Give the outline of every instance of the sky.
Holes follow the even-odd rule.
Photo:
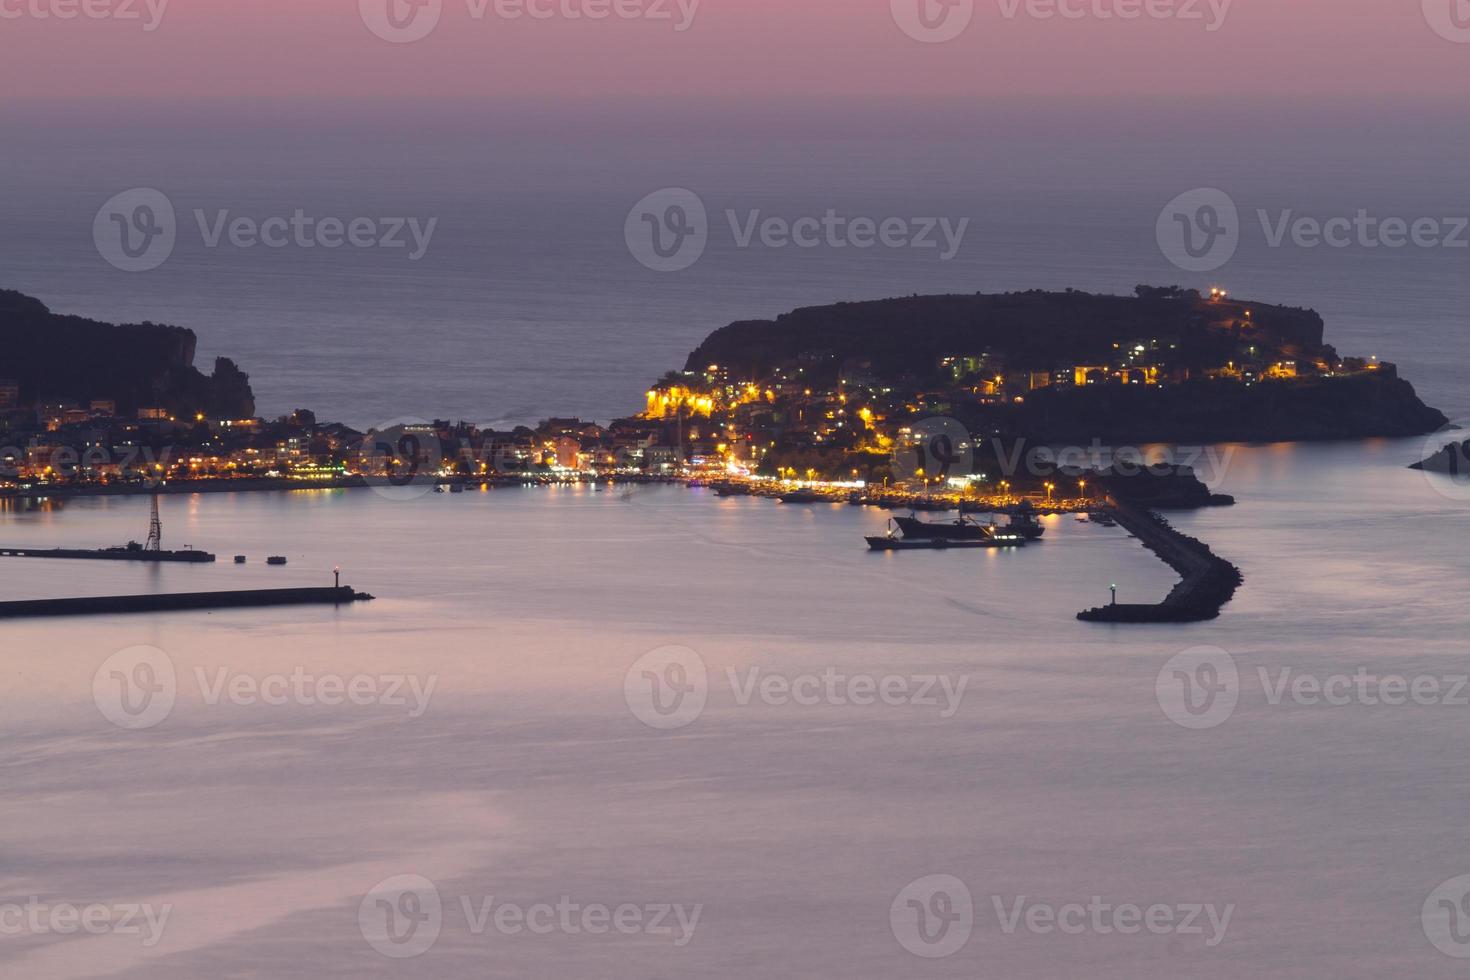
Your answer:
[[[1309,101],[1371,99],[1446,101],[1456,97],[1442,82],[1470,68],[1470,4],[1462,0],[412,0],[306,0],[0,0],[0,88],[10,103],[307,100],[335,103],[415,99],[742,100],[766,103],[813,98],[1012,101],[1021,98]]]

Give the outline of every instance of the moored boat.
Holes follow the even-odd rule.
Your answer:
[[[964,517],[952,522],[933,523],[922,521],[914,516],[893,518],[905,537],[915,539],[970,540],[985,540],[992,536],[993,528]]]
[[[1041,538],[1045,532],[1045,528],[1037,519],[1034,508],[1028,502],[1024,502],[1015,509],[1010,518],[1005,530],[1018,534],[1029,540],[1035,540]]]

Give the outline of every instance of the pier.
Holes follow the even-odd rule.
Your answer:
[[[1166,520],[1150,511],[1112,501],[1107,510],[1118,522],[1182,576],[1182,581],[1158,604],[1111,604],[1079,613],[1077,619],[1090,622],[1143,624],[1201,622],[1216,619],[1244,581],[1239,569],[1213,553],[1209,546],[1174,529]]]
[[[216,556],[208,552],[192,550],[176,551],[150,550],[140,547],[119,547],[103,549],[48,549],[14,548],[0,546],[0,557],[17,557],[24,558],[161,562],[207,563],[216,561]]]
[[[316,604],[339,605],[371,600],[374,596],[357,592],[349,586],[336,587],[204,592],[30,600],[0,602],[0,619],[8,618],[119,614],[130,613],[204,610]]]
[[[212,563],[217,559],[214,554],[186,547],[184,551],[162,550],[162,525],[159,506],[159,496],[155,493],[152,498],[149,533],[145,543],[130,542],[126,545],[99,549],[45,549],[0,547],[0,557],[11,557],[53,559],[139,561],[157,563],[163,562]]]

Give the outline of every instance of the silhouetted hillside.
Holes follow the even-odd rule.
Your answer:
[[[52,313],[41,301],[12,290],[0,291],[0,377],[20,382],[22,404],[68,400],[84,406],[93,399],[113,400],[122,414],[131,414],[141,407],[162,407],[182,416],[202,411],[214,417],[253,417],[254,399],[247,376],[228,358],[217,358],[212,376],[195,369],[196,334],[185,328],[149,323],[119,325]]]
[[[1179,363],[1200,368],[1225,363],[1239,339],[1257,335],[1281,342],[1307,355],[1322,347],[1323,321],[1314,311],[1267,305],[1205,301],[1197,292],[1141,288],[1138,297],[1106,296],[1074,291],[922,296],[799,309],[772,320],[740,321],[715,331],[688,357],[687,370],[700,370],[713,363],[731,367],[739,377],[763,377],[773,368],[806,355],[870,361],[874,375],[891,380],[910,373],[921,381],[933,375],[941,357],[987,350],[1003,357],[1013,370],[1047,370],[1064,364],[1105,362],[1116,345],[1144,338],[1177,342]],[[1252,314],[1248,324],[1238,330],[1208,328],[1246,320],[1246,309]]]

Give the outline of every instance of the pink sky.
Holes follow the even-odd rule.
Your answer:
[[[978,0],[969,30],[946,44],[920,44],[898,30],[886,0],[701,0],[690,30],[678,33],[670,21],[608,19],[604,21],[473,19],[468,0],[446,0],[437,29],[416,43],[390,44],[368,33],[353,0],[169,0],[155,31],[143,30],[151,0],[0,0],[0,12],[22,13],[0,20],[0,86],[11,100],[308,96],[314,98],[667,96],[775,99],[809,95],[960,97],[1002,101],[1015,96],[1151,97],[1166,100],[1214,97],[1302,99],[1363,95],[1450,99],[1445,80],[1470,74],[1470,43],[1452,43],[1431,31],[1419,0],[1233,0],[1219,30],[1205,30],[1219,0],[1131,0],[1136,3],[1196,3],[1204,20],[1044,20],[1002,13],[1014,0]],[[129,3],[142,15],[136,21],[38,18],[29,8],[82,3]],[[679,0],[600,0],[667,4],[677,22]],[[1115,6],[1130,0],[1061,0],[1071,4]],[[529,0],[538,3],[584,3],[589,0]]]

